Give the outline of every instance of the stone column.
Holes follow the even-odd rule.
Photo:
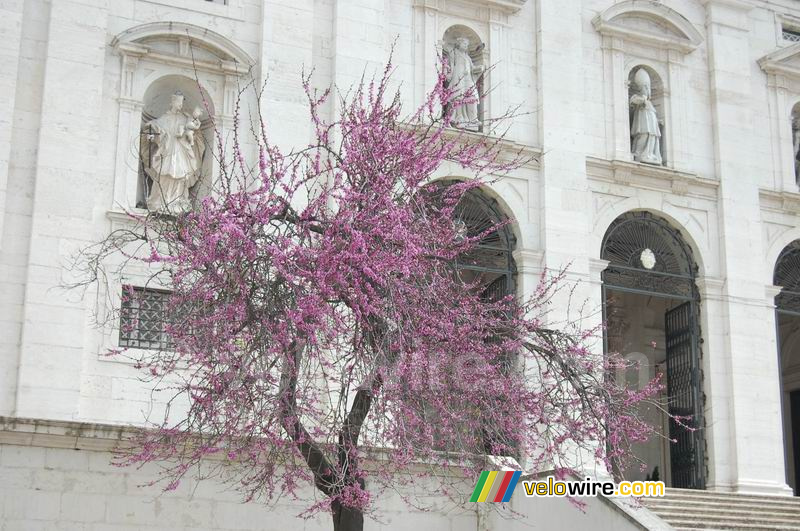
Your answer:
[[[561,290],[553,300],[552,312],[548,316],[555,326],[562,326],[565,320],[577,320],[583,301],[590,301],[585,308],[593,314],[582,322],[585,328],[599,323],[600,300],[594,298],[589,281],[589,249],[585,242],[590,241],[589,226],[591,203],[587,176],[584,132],[587,118],[583,108],[585,84],[582,41],[583,35],[581,0],[563,0],[558,2],[548,1],[537,2],[537,49],[539,70],[537,74],[540,101],[539,122],[542,139],[541,173],[538,193],[540,204],[539,214],[540,240],[545,253],[545,264],[548,269],[557,270],[568,267],[566,283],[577,287],[571,294],[569,289]],[[584,466],[589,473],[594,473],[594,460],[592,456],[581,454],[579,465]],[[597,348],[602,350],[602,342],[598,342]]]
[[[632,161],[629,127],[629,111],[627,83],[624,66],[624,43],[622,38],[614,36],[604,35],[602,39],[606,102],[611,101],[611,106],[606,108],[606,133],[607,155],[611,160]]]
[[[108,182],[113,177],[101,167],[98,149],[102,122],[102,93],[104,66],[106,58],[108,6],[104,0],[88,3],[76,0],[52,0],[47,34],[47,46],[34,192],[28,270],[26,279],[15,416],[69,420],[77,418],[86,334],[90,329],[86,304],[77,293],[52,289],[64,280],[64,265],[82,243],[96,240],[92,217],[105,215],[105,203],[101,213],[87,208],[99,194],[97,182]]]
[[[588,250],[585,242],[589,240],[589,214],[591,207],[586,168],[584,138],[586,115],[583,110],[584,86],[583,58],[580,45],[582,38],[581,4],[579,0],[565,0],[561,2],[538,2],[538,80],[541,105],[539,116],[543,142],[542,149],[540,188],[540,240],[545,251],[546,268],[558,269],[568,266],[571,280],[588,280]],[[583,300],[584,288],[575,300]]]
[[[665,96],[665,115],[669,120],[666,125],[667,145],[667,164],[678,171],[687,171],[687,162],[688,156],[685,144],[688,137],[687,118],[688,99],[686,95],[686,81],[684,61],[684,53],[671,48],[668,52],[668,80],[666,84],[669,88],[669,92]]]
[[[11,161],[12,119],[14,112],[16,97],[18,69],[22,36],[23,0],[14,0],[0,4],[0,64],[4,65],[0,72],[0,247],[2,249],[9,167]]]
[[[726,352],[728,339],[727,321],[725,317],[727,301],[723,298],[724,282],[719,278],[703,277],[696,280],[700,301],[700,327],[703,341],[701,345],[704,394],[706,398],[704,411],[709,474],[707,480],[707,488],[711,490],[731,491],[733,483],[733,472],[735,468],[734,427],[732,423],[731,368],[729,357],[720,354]]]
[[[267,82],[261,103],[262,116],[267,120],[268,133],[282,150],[307,145],[311,129],[307,102],[302,85],[302,73],[310,74],[312,66],[312,52],[314,8],[314,0],[264,0],[262,10],[262,46],[260,60],[261,83]]]
[[[750,4],[739,0],[704,0],[707,16],[710,82],[717,178],[720,182],[719,213],[721,233],[721,256],[724,285],[722,290],[726,335],[722,348],[706,355],[727,357],[730,361],[730,417],[731,421],[730,488],[739,492],[789,494],[785,481],[780,412],[779,375],[775,350],[772,311],[765,305],[762,266],[757,249],[763,249],[759,200],[759,174],[753,166],[751,152],[753,146],[751,76],[754,60],[750,48]]]

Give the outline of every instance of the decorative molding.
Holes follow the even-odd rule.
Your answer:
[[[691,53],[703,42],[703,37],[693,24],[679,13],[659,2],[652,0],[626,0],[612,6],[601,13],[593,20],[593,24],[597,31],[603,35],[651,45],[656,47],[677,50],[686,54]],[[664,27],[672,29],[670,33],[663,31],[658,32],[643,28],[638,28],[626,23],[624,19],[629,17],[636,17],[649,19]]]
[[[714,300],[719,301],[723,300],[723,292],[725,281],[719,278],[706,276],[696,278],[695,282],[699,291],[701,300]]]
[[[543,251],[529,249],[517,248],[511,253],[516,265],[518,273],[533,273],[538,274],[542,272],[545,267],[545,255]]]
[[[244,50],[227,38],[209,29],[186,23],[166,21],[161,21],[140,25],[122,32],[112,40],[111,45],[124,58],[131,56],[144,57],[164,63],[197,68],[205,70],[209,69],[237,75],[242,75],[248,72],[255,62]],[[174,55],[157,52],[147,46],[147,39],[170,38],[179,41],[179,50],[183,50],[183,54]],[[208,50],[219,58],[219,63],[193,59],[190,52],[191,46],[195,44]]]
[[[468,5],[472,7],[481,8],[488,8],[499,11],[506,14],[513,14],[519,12],[528,0],[460,0],[460,3]],[[446,11],[448,0],[414,0],[414,6],[426,9]]]
[[[461,139],[467,139],[471,142],[476,143],[483,143],[487,145],[495,145],[499,150],[502,161],[509,162],[515,158],[522,158],[524,162],[521,167],[532,169],[540,169],[541,165],[541,160],[543,152],[541,147],[521,143],[504,138],[499,138],[487,133],[474,132],[458,129],[449,129],[443,132],[446,139],[451,141]],[[404,127],[409,128],[415,128],[425,132],[426,126],[422,125],[416,125],[405,122]]]
[[[755,7],[746,0],[700,0],[700,3],[706,6],[718,5],[723,6],[727,8],[741,11],[746,13],[752,10]]]
[[[774,302],[777,295],[784,289],[780,286],[772,285],[765,285],[765,297],[767,301],[768,305],[775,306]]]
[[[665,167],[618,160],[611,161],[594,157],[586,157],[586,171],[590,179],[663,192],[676,195],[697,197],[709,199],[716,199],[718,195],[719,182],[717,180],[701,177],[696,174],[676,170]]]
[[[776,50],[758,60],[758,64],[765,73],[778,76],[782,75],[800,80],[800,42],[793,45]],[[772,82],[777,84],[779,79]],[[791,60],[796,58],[796,62]]]
[[[760,204],[762,209],[789,215],[794,216],[800,215],[800,192],[777,191],[773,190],[761,189],[759,193]]]
[[[607,268],[610,263],[610,261],[604,259],[591,257],[588,260],[590,280],[600,282],[602,272]]]

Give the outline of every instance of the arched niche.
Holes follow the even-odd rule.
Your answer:
[[[606,104],[606,121],[609,125],[606,148],[609,159],[632,161],[629,133],[629,95],[626,87],[630,70],[625,66],[632,64],[646,64],[654,71],[658,71],[665,92],[670,98],[665,98],[662,113],[667,125],[664,155],[670,166],[678,170],[688,170],[689,148],[687,144],[688,132],[688,103],[687,81],[689,73],[685,58],[703,44],[703,35],[692,22],[675,10],[659,2],[636,0],[625,0],[609,7],[593,19],[593,25],[602,36],[604,76],[610,83]]]
[[[667,97],[663,80],[656,70],[647,64],[636,64],[629,70],[627,79],[629,108],[629,128],[631,140],[631,151],[634,161],[663,166],[667,165],[666,125],[665,116],[666,118]],[[635,133],[637,128],[636,123],[639,129],[646,126],[643,122],[652,122],[646,118],[650,111],[647,101],[649,101],[655,113],[655,123],[651,125],[659,135],[652,140],[655,146],[636,146],[644,143],[637,140]],[[643,148],[648,155],[645,160],[640,160],[639,151]],[[646,89],[641,81],[642,78],[646,79],[650,87]]]
[[[173,95],[178,94],[183,95],[183,105],[182,110],[187,116],[197,117],[200,128],[192,133],[192,143],[202,147],[200,158],[201,178],[189,189],[189,200],[193,203],[199,197],[203,197],[209,193],[211,186],[211,177],[213,170],[213,159],[211,148],[214,143],[214,126],[215,112],[214,103],[207,90],[198,84],[197,80],[178,74],[168,74],[157,79],[148,86],[143,95],[138,149],[139,157],[136,208],[147,209],[147,197],[153,185],[152,177],[148,173],[148,168],[157,148],[153,133],[152,121],[164,115],[170,108]]]
[[[203,109],[202,135],[209,135],[211,125],[224,138],[232,126],[239,90],[246,82],[254,63],[251,57],[232,41],[209,29],[190,24],[175,22],[155,22],[134,27],[119,34],[112,41],[111,45],[120,58],[119,110],[113,210],[134,211],[141,207],[142,191],[141,178],[141,127],[144,120],[160,113],[176,89],[183,92],[186,99],[184,109],[190,113],[199,101]],[[204,178],[202,186],[207,187],[219,170],[215,163],[208,167],[208,179]],[[227,155],[210,152],[217,147],[215,142],[208,141],[207,159]],[[198,85],[204,88],[201,99]]]
[[[459,85],[473,85],[476,92],[477,101],[474,110],[464,109],[470,116],[469,121],[461,120],[457,127],[478,132],[483,130],[483,125],[486,114],[486,90],[488,86],[488,70],[489,65],[488,50],[478,34],[471,28],[465,25],[455,24],[446,29],[442,37],[441,46],[450,63],[451,72],[454,76],[450,84]],[[462,71],[458,65],[463,64],[463,60],[459,60],[457,56],[465,51],[471,61],[470,71]],[[459,42],[466,42],[465,50],[459,48]],[[471,117],[474,111],[474,119]]]

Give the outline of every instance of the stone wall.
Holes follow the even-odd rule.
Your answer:
[[[488,108],[495,114],[517,105],[520,115],[509,129],[509,150],[523,149],[536,160],[487,189],[515,221],[520,293],[531,293],[541,268],[569,266],[569,280],[579,282],[575,297],[588,300],[587,308],[600,308],[601,241],[610,222],[629,210],[650,210],[670,220],[691,245],[699,266],[710,489],[785,493],[772,271],[780,250],[800,236],[800,193],[794,179],[789,111],[800,99],[799,48],[781,36],[781,27],[799,28],[800,8],[792,0],[680,0],[620,2],[609,0],[262,0],[228,0],[227,4],[197,0],[22,0],[4,2],[0,12],[0,116],[0,415],[121,425],[141,422],[157,405],[131,365],[102,355],[116,341],[115,330],[92,327],[93,314],[107,310],[105,295],[118,299],[118,285],[111,293],[88,291],[85,298],[57,287],[72,278],[68,261],[83,244],[100,239],[120,222],[137,164],[130,156],[132,139],[138,134],[137,95],[147,87],[125,85],[133,79],[142,84],[175,71],[175,64],[134,51],[126,63],[118,45],[130,31],[170,22],[194,29],[240,58],[253,60],[247,73],[221,69],[205,72],[223,128],[231,126],[231,94],[242,82],[267,83],[261,103],[271,130],[282,147],[301,145],[311,137],[299,75],[315,68],[314,86],[336,85],[346,89],[365,71],[375,72],[395,46],[396,81],[408,106],[418,103],[432,82],[438,44],[447,27],[466,24],[487,45],[493,90]],[[667,84],[669,159],[666,168],[631,163],[627,133],[627,72],[640,63],[653,67]],[[603,15],[627,5],[650,12],[644,19],[632,17],[629,29],[602,29]],[[460,168],[446,164],[435,177],[467,177]],[[46,462],[47,449],[10,452],[42,453],[29,462]],[[184,36],[166,29],[170,40]],[[255,96],[244,96],[251,109]],[[597,311],[586,324],[600,320]]]

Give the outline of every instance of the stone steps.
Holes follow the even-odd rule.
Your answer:
[[[644,498],[642,501],[645,506],[675,529],[688,531],[693,530],[800,530],[800,498],[701,491],[682,489],[667,489],[665,498]]]

